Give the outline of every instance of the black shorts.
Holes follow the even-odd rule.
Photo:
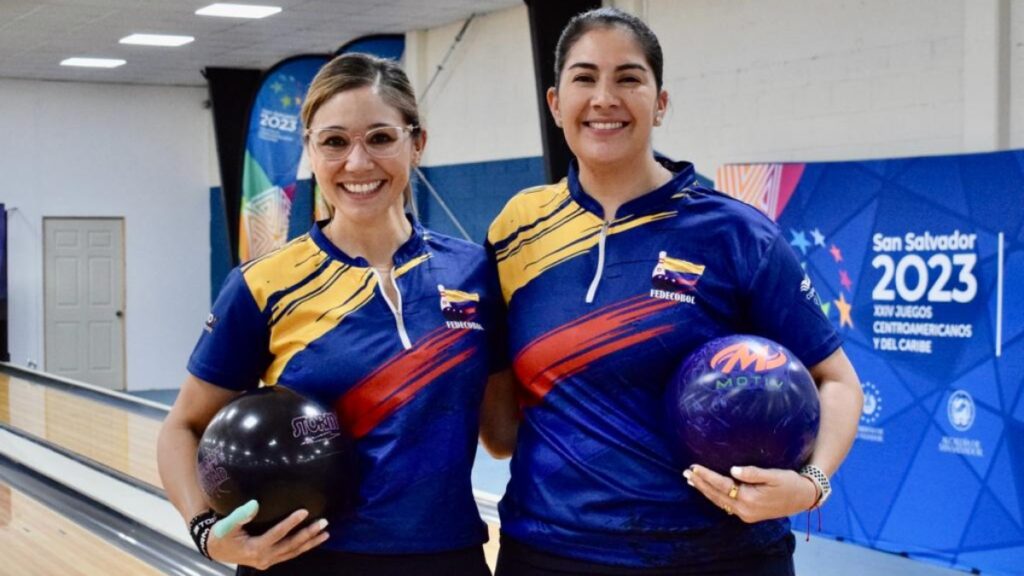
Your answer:
[[[793,553],[795,549],[795,538],[791,532],[777,542],[748,556],[732,557],[711,562],[670,568],[634,568],[591,563],[553,555],[539,551],[502,534],[495,576],[560,576],[577,575],[610,576],[794,576]]]
[[[266,572],[245,566],[238,566],[236,576],[268,575],[273,576],[452,576],[492,576],[486,562],[482,545],[460,550],[436,553],[391,555],[361,554],[341,552],[317,548],[286,562],[272,566]]]

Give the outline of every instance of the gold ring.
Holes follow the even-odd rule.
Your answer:
[[[739,491],[739,486],[738,484],[734,484],[728,493],[729,498],[734,500],[737,499]]]
[[[727,504],[723,508],[727,515],[733,515],[733,510],[731,506]]]

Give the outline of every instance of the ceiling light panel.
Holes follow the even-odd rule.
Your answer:
[[[127,61],[119,59],[93,58],[87,57],[72,57],[61,61],[60,66],[84,67],[99,68],[115,68],[124,65]]]
[[[276,6],[254,5],[222,3],[216,3],[197,10],[195,14],[199,15],[225,17],[258,19],[263,18],[279,13],[282,9]]]
[[[120,39],[119,43],[124,44],[153,46],[170,47],[178,47],[190,43],[194,41],[194,37],[190,36],[151,34],[135,33]]]

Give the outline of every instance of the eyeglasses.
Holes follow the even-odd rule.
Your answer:
[[[341,161],[348,157],[357,141],[361,141],[364,149],[369,155],[378,158],[395,157],[400,151],[402,142],[419,128],[415,124],[405,126],[385,126],[372,129],[361,135],[354,135],[344,130],[334,128],[306,129],[305,134],[318,154],[328,161]]]

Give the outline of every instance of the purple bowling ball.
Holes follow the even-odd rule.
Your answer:
[[[733,335],[712,340],[691,354],[669,383],[666,393],[670,431],[686,466],[694,462],[726,475],[730,467],[751,465],[764,468],[799,469],[810,457],[819,428],[820,410],[817,388],[810,374],[796,356],[779,344],[761,337],[749,335]]]

